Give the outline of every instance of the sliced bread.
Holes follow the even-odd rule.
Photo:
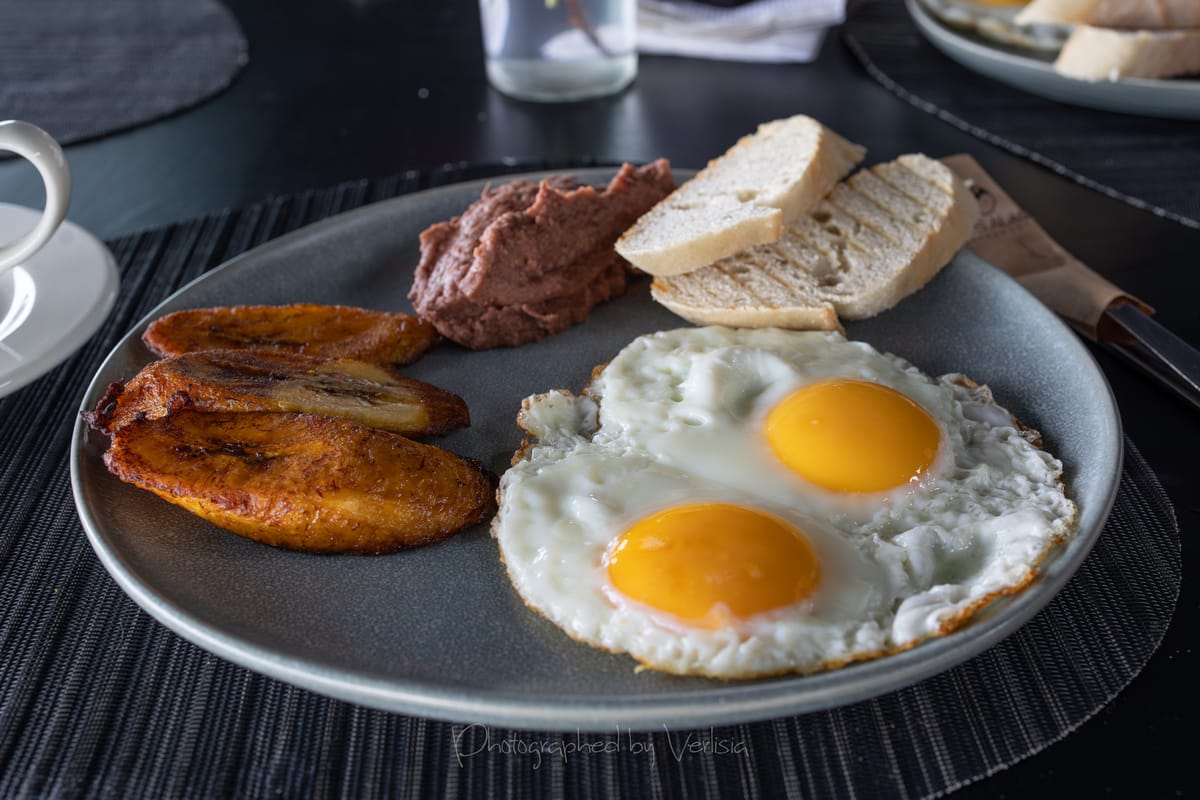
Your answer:
[[[616,243],[617,252],[638,268],[654,275],[674,275],[700,268],[753,245],[777,241],[785,225],[810,209],[864,157],[865,149],[846,140],[809,117],[801,115],[762,124],[755,133],[742,138],[734,146],[640,218]]]
[[[1174,31],[1123,31],[1080,25],[1075,28],[1060,51],[1053,68],[1061,74],[1086,81],[1116,81],[1128,78],[1168,78],[1200,73],[1200,30]],[[1199,9],[1200,0],[1194,0]]]
[[[1095,25],[1099,27],[1145,29],[1200,28],[1200,3],[1195,0],[1033,0],[1015,17],[1018,24],[1050,23]]]
[[[688,274],[654,278],[652,297],[682,317],[699,324],[832,330],[840,327],[839,318],[849,320],[865,318],[886,310],[927,283],[969,239],[980,211],[967,186],[944,164],[916,153],[859,172],[836,186],[814,209],[790,225],[779,242],[753,247]]]

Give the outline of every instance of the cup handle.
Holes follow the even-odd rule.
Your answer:
[[[46,202],[41,218],[31,230],[11,243],[0,245],[0,274],[31,257],[50,239],[65,217],[71,199],[71,176],[63,151],[51,136],[36,126],[23,121],[10,120],[0,122],[0,150],[11,151],[31,161],[41,174],[45,186]]]

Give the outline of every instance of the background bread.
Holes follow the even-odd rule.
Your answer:
[[[863,158],[864,149],[840,137],[815,120],[802,115],[766,123],[744,138],[643,216],[618,241],[615,248],[628,262],[653,275],[676,275],[695,269],[756,244],[779,240],[785,223],[806,212]]]
[[[1084,24],[1102,27],[1140,29],[1200,28],[1200,3],[1196,0],[1034,0],[1015,17],[1019,24],[1045,23]]]
[[[1200,73],[1200,30],[1180,31],[1122,31],[1079,25],[1072,32],[1064,44],[1054,65],[1056,71],[1067,76],[1089,81],[1118,80],[1125,78],[1167,78]],[[1200,0],[1193,1],[1200,14]]]
[[[969,239],[980,210],[967,187],[948,167],[923,155],[909,155],[859,172],[837,186],[814,209],[790,225],[779,242],[753,247],[688,274],[655,278],[651,289],[655,299],[681,316],[696,323],[754,327],[772,326],[799,329],[838,329],[841,319],[861,319],[884,311],[928,282]]]

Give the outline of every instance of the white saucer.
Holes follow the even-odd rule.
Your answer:
[[[0,277],[0,398],[26,385],[56,366],[86,341],[99,326],[113,305],[119,284],[116,262],[108,248],[88,232],[68,220],[38,253]],[[40,217],[40,211],[0,202],[0,241],[11,241],[31,229]]]

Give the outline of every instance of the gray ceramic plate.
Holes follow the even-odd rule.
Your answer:
[[[1011,86],[1046,98],[1078,106],[1156,117],[1200,119],[1200,81],[1180,79],[1167,80],[1127,79],[1116,82],[1105,81],[1091,82],[1065,77],[1054,70],[1049,56],[1044,57],[1007,48],[979,37],[947,27],[927,13],[917,0],[906,0],[907,7],[918,29],[938,50],[967,68]]]
[[[976,258],[963,255],[927,287],[892,311],[849,329],[850,335],[906,357],[931,373],[962,371],[992,386],[999,400],[1044,432],[1048,446],[1063,459],[1081,513],[1079,535],[1053,556],[1029,590],[990,609],[964,630],[893,657],[819,675],[732,683],[635,671],[633,660],[575,643],[522,605],[507,580],[485,525],[433,546],[384,557],[312,556],[274,549],[227,533],[108,475],[101,462],[104,440],[77,422],[72,446],[72,480],[80,517],[98,556],[120,586],[153,617],[197,645],[256,671],[336,697],[385,709],[466,722],[565,730],[701,726],[792,714],[860,700],[929,677],[991,646],[1029,619],[1065,584],[1097,537],[1113,501],[1122,457],[1119,423],[1108,386],[1090,355],[1070,331],[1012,280]],[[482,191],[480,182],[442,188],[377,204],[313,225],[240,256],[181,290],[149,316],[187,307],[245,303],[333,302],[383,308],[408,308],[405,296],[418,255],[417,233],[428,225],[460,212]],[[445,343],[407,372],[462,395],[471,407],[473,426],[438,442],[502,472],[521,439],[514,418],[523,396],[557,387],[579,389],[595,365],[609,359],[638,334],[681,325],[681,320],[652,303],[644,282],[633,294],[598,308],[585,324],[531,346],[475,353]],[[130,376],[152,358],[139,339],[147,319],[126,335],[99,369],[80,407],[89,410],[107,383]],[[580,174],[597,180],[608,172],[589,170]]]

